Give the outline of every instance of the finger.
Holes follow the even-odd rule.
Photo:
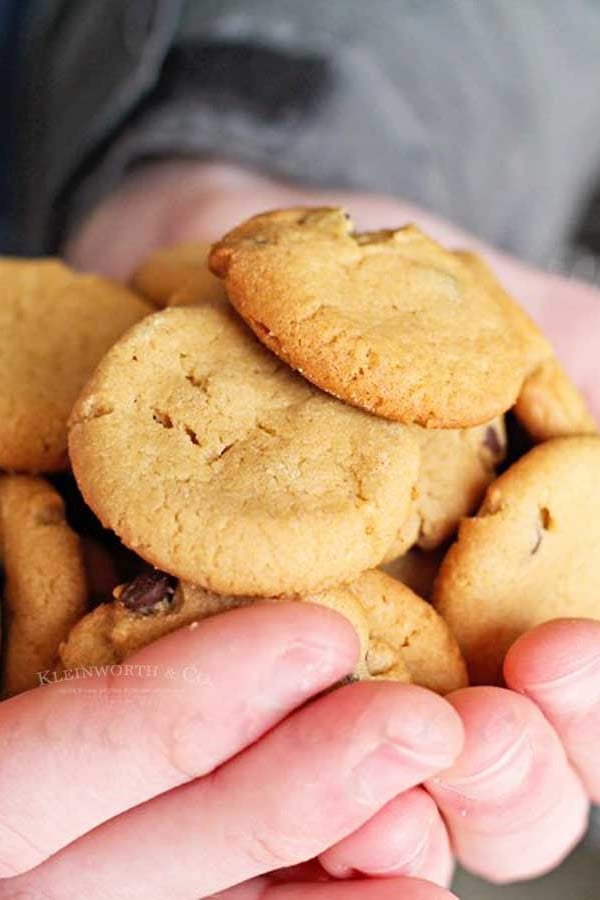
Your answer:
[[[252,742],[299,705],[352,670],[358,651],[356,635],[345,619],[319,606],[293,603],[249,607],[211,618],[194,630],[186,629],[164,638],[132,656],[120,677],[106,675],[50,685],[0,704],[0,876],[26,870],[96,825],[154,796],[212,770]],[[39,779],[41,751],[45,775]]]
[[[450,705],[433,693],[417,687],[383,682],[349,685],[305,707],[209,777],[185,785],[96,829],[28,874],[9,882],[12,889],[33,891],[49,884],[61,900],[84,897],[91,900],[118,895],[119,885],[128,884],[128,900],[169,900],[202,897],[281,867],[308,860],[359,827],[394,797],[449,765],[463,745],[460,720]]]
[[[533,877],[555,866],[572,848],[584,832],[588,811],[587,799],[581,783],[569,764],[558,736],[534,704],[526,698],[505,689],[481,687],[457,692],[448,698],[462,718],[466,736],[464,751],[454,766],[427,784],[446,821],[457,856],[466,867],[489,880],[501,882]]]
[[[321,854],[320,861],[327,873],[339,879],[354,877],[357,873],[373,876],[417,876],[444,886],[449,885],[454,867],[447,831],[435,803],[429,794],[421,788],[415,788],[395,798],[361,828]]]
[[[520,638],[509,652],[505,662],[505,677],[510,686],[530,697],[539,707],[558,733],[571,761],[579,773],[594,802],[600,802],[600,622],[584,620],[558,620],[540,626]]]
[[[249,884],[240,886],[211,896],[210,900],[457,900],[455,895],[426,881],[409,878],[395,878],[391,879],[372,881],[362,880],[351,882],[323,884],[312,884],[302,883],[298,884],[270,885],[267,879],[259,879]]]

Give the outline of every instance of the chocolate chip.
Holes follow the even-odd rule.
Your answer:
[[[119,594],[119,600],[127,609],[144,615],[153,612],[160,603],[166,601],[170,603],[175,593],[177,580],[163,572],[152,571],[143,573],[124,586]]]
[[[504,453],[504,448],[500,440],[496,429],[492,426],[487,426],[483,442],[483,444],[491,453],[495,457],[499,457]]]

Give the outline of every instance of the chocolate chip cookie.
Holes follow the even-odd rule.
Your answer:
[[[493,684],[501,681],[503,660],[506,652],[515,639],[534,626],[557,617],[581,617],[600,618],[600,567],[598,549],[600,542],[600,437],[586,436],[553,439],[539,445],[513,465],[490,486],[478,515],[461,523],[457,542],[450,549],[442,564],[434,589],[434,604],[454,632],[468,665],[471,681],[478,684]]]
[[[303,596],[296,595],[265,599],[260,602],[311,602],[328,607],[347,617],[358,633],[361,649],[355,676],[362,679],[379,678],[418,683],[444,694],[466,684],[466,670],[458,648],[447,626],[429,605],[403,585],[381,572],[366,572],[350,584]],[[138,649],[176,629],[228,610],[256,602],[255,598],[218,595],[199,587],[178,581],[161,572],[148,572],[117,590],[114,602],[99,607],[76,625],[60,649],[61,662],[66,669],[108,665],[122,662]]]

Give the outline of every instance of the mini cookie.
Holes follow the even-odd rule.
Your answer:
[[[4,597],[5,603],[3,675],[3,695],[10,696],[37,686],[39,682],[37,673],[53,668],[56,662],[59,644],[65,638],[76,621],[85,614],[87,591],[81,545],[78,537],[66,524],[64,506],[60,497],[44,479],[22,476],[5,476],[0,481],[0,529],[5,580]]]
[[[226,296],[223,283],[211,273],[208,267],[208,256],[210,244],[203,242],[189,242],[161,249],[151,254],[134,273],[131,280],[132,287],[155,306],[162,308],[166,306],[194,304],[200,302],[224,300]]]
[[[316,590],[343,582],[381,561],[397,527],[406,515],[417,474],[418,450],[410,430],[341,404],[300,378],[263,347],[227,305],[219,304],[164,310],[142,321],[108,352],[81,396],[71,418],[70,449],[73,470],[86,501],[106,526],[112,528],[125,544],[157,568],[220,593],[267,596]]]
[[[467,661],[471,680],[476,683],[496,683],[501,680],[503,658],[513,641],[530,628],[553,618],[568,616],[600,618],[600,565],[598,553],[600,542],[600,437],[572,437],[551,440],[536,447],[504,473],[488,490],[479,514],[461,523],[458,540],[450,549],[441,567],[434,591],[434,603],[454,633]]]
[[[517,417],[530,436],[537,442],[543,441],[556,437],[597,433],[597,426],[582,395],[570,380],[556,358],[552,357],[535,370],[525,381],[514,410]]]
[[[456,641],[447,625],[431,606],[405,585],[379,570],[372,570],[363,574],[348,585],[348,589],[360,602],[367,614],[370,636],[367,663],[370,676],[386,679],[392,677],[398,662],[407,667],[412,682],[444,694],[468,685],[466,667]]]
[[[414,547],[403,555],[383,564],[379,568],[387,574],[404,584],[420,597],[428,600],[432,597],[434,583],[446,550],[442,547],[429,551],[422,550],[418,547]]]
[[[179,581],[161,572],[152,571],[143,573],[131,582],[116,589],[114,602],[102,605],[77,623],[60,649],[61,662],[65,669],[117,664],[128,658],[131,654],[159,638],[177,629],[219,613],[256,602],[252,597],[218,595],[198,586]],[[361,605],[345,587],[337,587],[306,599],[327,606],[346,616],[353,625],[359,636],[361,650],[356,676],[362,678],[369,677],[366,662],[369,638],[369,629],[366,614]],[[301,599],[294,597],[268,598],[260,602],[278,602]]]
[[[0,468],[26,472],[53,471],[67,468],[67,418],[79,391],[104,353],[125,330],[149,312],[151,308],[126,289],[105,279],[87,275],[78,275],[59,262],[51,260],[33,261],[2,259],[0,263],[0,281],[3,295],[0,307],[0,379],[3,385],[0,400]]]
[[[506,448],[506,433],[503,417],[487,424],[460,430],[449,429],[439,430],[414,428],[420,447],[420,467],[410,514],[399,530],[385,558],[389,561],[404,553],[415,544],[424,549],[434,549],[453,535],[462,517],[471,514],[477,509],[489,484],[494,480],[496,466],[504,459]]]
[[[513,405],[531,365],[513,331],[513,317],[464,262],[410,225],[395,231],[354,234],[351,221],[339,209],[293,209],[256,216],[229,233],[211,249],[210,264],[213,272],[223,278],[230,300],[264,343],[318,386],[351,403],[394,420],[434,427],[459,428],[490,421]]]

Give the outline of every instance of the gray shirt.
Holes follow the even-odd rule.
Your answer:
[[[65,228],[77,222],[137,162],[148,157],[186,155],[221,157],[310,184],[378,190],[417,202],[504,249],[543,265],[562,251],[579,217],[583,200],[600,175],[600,2],[585,0],[320,0],[37,0],[30,24],[26,72],[22,87],[21,175],[19,197],[21,233],[31,251],[55,248]]]

